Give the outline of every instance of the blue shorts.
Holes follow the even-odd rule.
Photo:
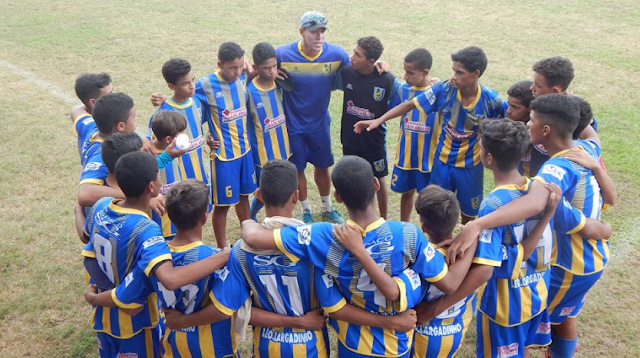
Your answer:
[[[390,187],[392,191],[399,193],[406,193],[415,190],[420,191],[430,183],[430,173],[425,173],[418,170],[406,170],[394,166],[392,174],[391,183]]]
[[[555,325],[563,323],[568,318],[576,317],[580,312],[583,307],[587,293],[598,280],[604,271],[601,271],[587,275],[575,275],[568,271],[558,266],[551,266],[551,275],[548,300],[548,307],[550,314],[550,322]]]
[[[431,184],[435,184],[445,189],[455,192],[462,212],[465,216],[474,217],[478,216],[479,206],[483,198],[483,165],[478,165],[472,168],[459,168],[448,165],[439,160],[435,160],[431,174]]]
[[[304,171],[307,161],[318,168],[330,168],[334,163],[334,159],[331,148],[331,144],[330,127],[327,126],[325,130],[319,132],[311,133],[289,134],[289,139],[292,155],[289,160],[295,165],[298,171]]]
[[[477,349],[476,356],[487,358],[510,357],[514,358],[519,357],[524,357],[525,348],[546,346],[551,343],[551,330],[548,311],[546,309],[530,320],[515,326],[507,327],[499,325],[479,310],[476,318],[477,322]]]
[[[378,357],[380,356],[365,355],[353,352],[353,351],[344,346],[340,340],[338,340],[337,344],[338,346],[338,350],[337,348],[338,354],[336,355],[340,358],[363,358]],[[411,357],[412,352],[410,348],[405,354],[395,357],[393,358],[407,358]]]
[[[226,161],[220,160],[216,157],[211,164],[211,184],[212,202],[214,206],[228,206],[238,204],[241,195],[248,195],[254,193],[257,187],[256,182],[253,159],[251,153],[248,153],[243,156],[234,160]]]
[[[156,327],[143,330],[130,338],[124,339],[116,338],[104,332],[97,332],[99,355],[102,358],[132,357],[143,358],[154,358],[158,356],[161,331],[157,325]]]

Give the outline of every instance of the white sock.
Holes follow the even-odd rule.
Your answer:
[[[332,210],[332,206],[331,202],[330,195],[326,195],[328,196],[321,196],[321,209],[323,212]]]
[[[303,213],[306,209],[307,210],[311,211],[311,207],[308,199],[304,199],[306,200],[300,200],[300,202],[302,209]]]

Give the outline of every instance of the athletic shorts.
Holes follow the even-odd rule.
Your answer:
[[[483,358],[492,358],[509,357],[511,358],[524,357],[524,351],[526,347],[535,347],[546,346],[551,343],[551,330],[548,311],[546,309],[528,321],[518,325],[510,327],[502,326],[493,321],[486,315],[479,310],[476,318],[477,322],[477,348],[476,357]]]
[[[431,172],[431,184],[435,184],[440,186],[445,189],[455,192],[462,212],[465,216],[474,217],[478,216],[479,206],[483,198],[483,165],[478,165],[471,168],[459,168],[445,164],[441,161],[436,159]]]
[[[389,174],[387,157],[386,148],[383,146],[379,148],[360,148],[343,147],[343,156],[351,155],[358,156],[368,161],[372,168],[374,176],[378,178],[383,178]]]
[[[97,340],[99,352],[99,357],[104,358],[133,357],[142,358],[154,358],[158,356],[160,340],[160,328],[156,326],[157,327],[145,329],[133,336],[127,339],[116,338],[104,332],[97,332]]]
[[[328,126],[322,131],[311,133],[289,134],[289,141],[292,152],[292,155],[289,160],[295,165],[298,171],[303,171],[306,167],[307,161],[318,168],[329,168],[335,163],[331,149],[331,144],[330,127]]]
[[[603,271],[587,275],[575,275],[568,271],[558,266],[551,266],[551,275],[548,300],[548,307],[550,315],[550,322],[555,325],[563,323],[568,318],[576,317],[580,312],[583,307],[586,298],[586,294],[602,275]]]
[[[425,173],[418,170],[406,170],[394,166],[390,187],[392,191],[399,193],[406,193],[415,190],[419,191],[425,188],[430,182],[431,173]]]
[[[257,187],[256,182],[253,159],[251,153],[247,153],[242,157],[228,161],[222,161],[216,157],[211,164],[211,182],[212,202],[214,206],[228,206],[238,204],[241,195],[248,195],[254,193]]]
[[[340,340],[339,339],[337,343],[338,347],[338,350],[337,348],[338,354],[336,355],[340,358],[362,358],[381,357],[379,356],[365,355],[354,352],[344,346]],[[407,358],[411,357],[412,351],[411,353],[411,349],[410,349],[404,354],[393,358]]]

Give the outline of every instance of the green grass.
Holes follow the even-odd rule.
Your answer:
[[[606,164],[619,189],[618,204],[603,216],[614,226],[615,234],[611,241],[612,259],[603,277],[590,294],[587,305],[579,320],[580,346],[577,357],[635,357],[640,349],[640,314],[635,308],[640,300],[640,277],[633,271],[640,256],[636,231],[640,223],[640,167],[635,163],[640,154],[636,136],[640,129],[640,61],[640,46],[640,10],[635,0],[583,0],[522,2],[518,1],[411,1],[372,3],[361,1],[327,1],[311,5],[302,1],[247,2],[241,3],[198,1],[171,4],[159,0],[134,2],[119,0],[100,2],[23,0],[18,2],[0,2],[0,58],[60,87],[71,96],[76,75],[88,71],[106,71],[112,75],[116,89],[134,97],[139,115],[139,132],[143,132],[152,109],[148,97],[153,91],[168,91],[159,72],[163,62],[174,55],[191,60],[197,77],[206,75],[215,68],[215,51],[222,41],[238,41],[249,53],[254,43],[267,40],[277,46],[297,39],[298,20],[302,12],[315,7],[330,18],[328,40],[350,50],[359,36],[376,35],[386,44],[383,59],[391,64],[393,73],[401,77],[403,55],[415,47],[427,47],[434,55],[433,75],[446,79],[450,73],[450,53],[469,44],[479,45],[488,53],[490,63],[482,82],[504,94],[511,83],[530,77],[533,62],[546,56],[563,55],[572,59],[577,73],[570,90],[590,101],[598,118]],[[0,212],[0,357],[38,356],[65,357],[96,357],[95,341],[89,327],[89,309],[80,295],[84,287],[79,242],[74,234],[72,213],[79,170],[71,123],[66,114],[71,106],[0,65]],[[341,93],[334,93],[331,106],[334,153],[341,153],[338,137]],[[475,334],[472,326],[460,357],[473,356]],[[398,219],[400,196],[391,194],[390,207],[391,219]],[[391,122],[389,136],[390,157],[395,156],[396,122]],[[236,239],[240,231],[231,213],[228,237]],[[311,199],[316,208],[319,204],[316,188],[311,184]],[[214,242],[209,227],[206,241]],[[248,341],[242,350],[248,356]]]

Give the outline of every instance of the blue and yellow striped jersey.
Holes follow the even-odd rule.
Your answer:
[[[287,160],[291,155],[291,151],[288,134],[286,120],[284,113],[282,98],[282,89],[276,88],[275,84],[270,88],[261,88],[255,79],[247,85],[247,90],[249,94],[249,132],[254,162],[257,166],[261,167],[269,161],[277,159]]]
[[[92,143],[85,153],[86,158],[83,157],[81,161],[84,161],[83,169],[80,178],[79,185],[88,184],[105,185],[107,176],[108,176],[109,172],[102,158],[102,140],[96,140],[89,143]]]
[[[437,152],[441,162],[453,166],[461,168],[471,168],[480,164],[480,152],[478,140],[478,128],[480,120],[487,118],[501,118],[505,116],[506,110],[506,104],[496,92],[482,85],[479,86],[475,100],[468,106],[463,106],[460,92],[449,83],[445,82],[441,86],[433,85],[434,93],[426,92],[422,95],[415,97],[414,103],[426,113],[433,111],[434,104],[442,112],[444,124],[439,140]]]
[[[479,290],[479,309],[492,320],[505,327],[521,324],[536,316],[546,308],[550,273],[548,269],[551,257],[553,237],[551,225],[547,226],[535,250],[528,259],[524,260],[522,242],[534,228],[540,219],[540,214],[526,220],[482,231],[474,258],[473,263],[495,267],[492,277]],[[515,199],[525,195],[528,191],[531,183],[530,179],[526,178],[526,183],[522,187],[514,184],[498,186],[483,200],[479,213],[480,217],[488,215]],[[559,229],[567,231],[584,221],[584,217],[579,211],[561,203],[558,207],[558,211],[563,213],[564,221],[556,223]]]
[[[442,129],[442,117],[439,112],[425,113],[419,106],[415,109],[402,115],[401,119],[396,152],[395,166],[405,170],[417,170],[427,173],[431,172],[440,133]],[[423,93],[430,90],[431,86],[425,87],[412,87],[405,83],[399,87],[397,93],[391,101],[389,107],[391,108],[396,106],[403,102],[410,100]]]
[[[163,308],[175,309],[187,315],[199,310],[210,304],[209,295],[213,283],[218,276],[218,272],[175,290],[170,291],[165,288],[155,275],[149,277],[137,266],[116,289],[112,291],[112,297],[119,307],[126,308],[136,308],[145,304],[145,295],[155,291]],[[178,330],[167,329],[164,334],[161,355],[165,357],[185,358],[190,357],[224,357],[235,356],[237,350],[234,333],[232,327],[232,318],[208,325],[190,327]],[[206,258],[217,253],[222,250],[204,244],[200,240],[183,246],[169,246],[174,267],[184,266]]]
[[[95,258],[106,276],[116,285],[124,281],[126,277],[136,266],[148,276],[152,270],[160,262],[171,259],[171,255],[158,226],[144,213],[135,209],[123,208],[117,204],[121,201],[107,197],[101,199],[93,206],[88,215],[85,230],[89,240],[82,253],[84,257]],[[147,298],[148,303],[140,313],[134,316],[130,316],[117,308],[93,307],[92,324],[94,331],[103,332],[117,338],[129,338],[144,328],[153,327],[158,323],[158,309],[156,296],[153,292]]]
[[[547,183],[554,183],[560,186],[564,197],[575,209],[579,210],[587,217],[594,219],[599,219],[603,205],[599,184],[591,171],[575,163],[561,157],[567,150],[554,154],[542,167],[535,178]],[[553,250],[551,258],[551,264],[561,267],[576,275],[585,275],[595,273],[603,270],[609,259],[609,242],[604,239],[598,240],[582,238],[577,232],[581,229],[582,225],[568,231],[558,230],[557,225],[560,220],[555,220],[555,236]],[[600,149],[595,143],[587,141],[577,141],[575,142],[597,160],[600,156]]]
[[[350,64],[350,58],[346,51],[339,46],[324,42],[322,50],[312,58],[303,53],[301,41],[291,43],[281,46],[276,49],[277,62],[280,67],[287,71],[295,86],[292,91],[283,93],[284,97],[284,109],[288,124],[289,134],[315,133],[323,130],[330,125],[330,116],[328,107],[335,79],[341,67]]]
[[[97,138],[98,129],[91,114],[85,112],[78,115],[74,118],[74,135],[76,135],[79,154],[81,159],[81,163],[82,167],[86,164],[85,160],[86,156],[84,154],[89,151],[92,146],[97,142],[101,144],[102,140],[98,141]],[[90,154],[86,155],[90,157]]]
[[[218,71],[200,79],[196,83],[195,97],[202,102],[202,120],[208,122],[210,131],[216,140],[221,143],[215,154],[218,159],[225,161],[232,160],[243,156],[251,149],[247,131],[247,110],[248,96],[246,88],[246,78],[244,72],[236,82],[230,83],[224,80]]]
[[[149,125],[148,139],[155,139],[151,127],[151,122],[158,111],[165,110],[174,111],[182,114],[187,120],[187,127],[183,133],[189,136],[190,144],[188,152],[177,158],[160,170],[162,186],[159,193],[165,195],[174,184],[182,180],[193,179],[202,181],[208,185],[209,181],[204,159],[203,147],[205,140],[201,115],[201,106],[200,101],[196,98],[191,98],[184,103],[179,104],[170,99],[166,100],[150,118]],[[167,214],[161,217],[152,211],[152,218],[162,229],[164,237],[168,239],[173,237],[177,231],[170,221]]]
[[[348,302],[371,312],[383,315],[392,315],[407,309],[407,288],[399,283],[401,298],[398,303],[387,300],[374,284],[358,260],[332,237],[333,226],[326,222],[317,224],[283,228],[274,231],[275,244],[293,263],[304,258],[335,281],[338,287]],[[448,271],[444,258],[425,238],[421,232],[412,224],[388,221],[380,219],[370,224],[366,229],[360,229],[363,234],[363,244],[371,256],[386,273],[393,277],[399,275],[410,265],[422,278],[435,283],[443,278]],[[330,324],[336,332],[341,343],[350,350],[365,355],[382,356],[396,356],[403,355],[411,349],[413,333],[398,332],[375,327],[367,327],[330,319]],[[334,312],[341,308],[339,303],[319,294],[318,299],[327,312]],[[348,221],[352,225],[359,227],[354,222]]]
[[[426,324],[417,323],[414,338],[414,357],[427,357],[427,352],[438,352],[437,358],[442,357],[450,357],[454,355],[461,342],[475,312],[476,302],[476,293],[474,292],[432,319]],[[397,277],[393,277],[396,281],[401,280],[407,288],[408,307],[413,307],[422,302],[432,302],[445,295],[435,285],[422,281],[417,273],[413,269],[409,268]],[[441,255],[446,255],[445,250],[439,249]]]
[[[322,273],[305,261],[293,262],[282,253],[272,254],[258,254],[243,250],[237,243],[233,248],[225,271],[214,284],[211,294],[214,305],[222,312],[230,315],[241,307],[248,298],[252,297],[253,306],[283,315],[301,316],[320,306],[316,296],[316,286],[323,284]],[[329,357],[328,333],[326,327],[321,332],[301,329],[265,327],[253,326],[254,357],[287,357],[291,358],[306,357]],[[344,301],[340,292],[335,289],[334,293]]]

